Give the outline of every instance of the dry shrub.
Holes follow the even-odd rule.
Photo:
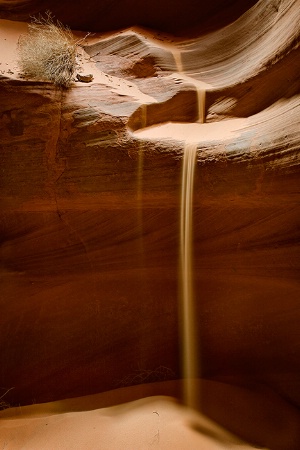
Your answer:
[[[10,407],[10,404],[3,400],[2,400],[5,395],[12,389],[14,388],[10,388],[6,390],[0,397],[0,410],[2,410],[6,409]]]
[[[21,70],[26,76],[52,82],[56,85],[62,87],[69,87],[73,77],[76,66],[76,44],[74,41],[71,30],[58,21],[54,22],[51,12],[47,12],[45,17],[40,16],[37,18],[33,18],[30,24],[28,34],[20,36],[18,45],[19,55],[19,65]]]
[[[128,375],[121,380],[116,384],[117,387],[121,387],[132,386],[141,384],[152,383],[162,381],[166,381],[171,380],[176,378],[174,372],[169,368],[164,366],[160,366],[153,370],[147,369],[140,369]]]
[[[0,411],[6,409],[8,409],[10,406],[10,404],[4,401],[0,401]]]

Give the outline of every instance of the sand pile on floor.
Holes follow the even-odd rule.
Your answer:
[[[7,418],[3,417],[0,423],[0,448],[8,450],[58,450],[62,449],[109,450],[139,450],[157,448],[164,450],[202,449],[213,450],[234,448],[239,449],[254,448],[245,444],[203,416],[180,405],[169,397],[150,397],[121,405],[87,411],[75,412],[51,412],[54,404],[56,409],[63,408],[63,402],[56,402],[51,404],[37,405],[15,409],[13,414],[6,412]],[[79,398],[76,405],[80,405]]]

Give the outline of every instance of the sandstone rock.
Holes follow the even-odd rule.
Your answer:
[[[259,1],[236,21],[207,35],[189,38],[173,38],[136,27],[87,39],[81,54],[85,73],[93,73],[94,80],[87,84],[76,83],[67,91],[56,90],[50,83],[24,79],[7,71],[0,76],[1,252],[1,359],[0,386],[13,387],[7,398],[13,404],[47,401],[109,390],[140,373],[153,373],[152,382],[164,376],[159,368],[164,367],[167,378],[180,378],[177,312],[181,165],[185,142],[192,139],[198,147],[194,191],[194,253],[195,287],[201,344],[202,376],[236,384],[262,383],[271,387],[287,401],[300,408],[299,265],[299,154],[300,131],[299,72],[299,6],[297,1],[284,0],[275,7],[272,1]],[[206,89],[205,124],[199,124],[199,93]],[[4,2],[0,3],[6,17],[20,17]],[[7,30],[11,23],[2,21]]]
[[[187,0],[183,2],[179,0],[166,0],[162,2],[158,0],[147,0],[143,3],[132,0],[119,0],[115,1],[107,0],[102,1],[90,0],[83,5],[80,0],[73,0],[72,7],[57,0],[44,0],[40,2],[33,0],[13,0],[0,0],[0,14],[2,18],[12,20],[29,20],[32,15],[44,14],[48,10],[52,11],[63,23],[68,23],[71,28],[92,31],[109,31],[119,29],[138,24],[144,27],[175,33],[190,31],[194,28],[201,31],[222,26],[236,19],[251,6],[255,4],[256,0],[245,0],[241,2],[237,0],[231,1],[229,5],[226,0],[217,0],[210,2]],[[277,7],[275,2],[274,9]]]

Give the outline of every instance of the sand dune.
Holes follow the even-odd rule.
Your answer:
[[[12,415],[8,418],[2,418],[0,425],[0,448],[8,450],[64,450],[68,449],[103,450],[143,450],[150,449],[173,450],[194,449],[217,450],[233,448],[237,449],[249,449],[254,447],[247,445],[205,417],[180,405],[169,397],[151,397],[112,407],[79,412],[49,413],[47,405],[36,407],[35,406],[20,408],[18,415]]]

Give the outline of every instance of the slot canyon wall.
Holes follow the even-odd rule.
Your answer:
[[[29,15],[50,10],[73,30],[94,31],[84,42],[80,61],[95,75],[92,83],[74,82],[69,90],[60,90],[45,81],[22,79],[16,71],[0,66],[0,206],[1,248],[0,387],[13,388],[6,396],[10,404],[30,404],[89,394],[132,384],[179,378],[178,307],[179,221],[182,156],[189,127],[199,119],[198,93],[205,85],[206,95],[204,134],[197,135],[197,159],[194,190],[194,256],[195,292],[201,347],[202,374],[204,378],[242,385],[255,382],[267,385],[291,404],[300,407],[299,166],[300,114],[299,2],[295,0],[181,2],[87,1],[83,9],[81,2],[29,1],[0,1],[0,17],[7,33],[18,26],[24,32]],[[186,124],[183,134],[149,135],[142,129],[168,122]],[[239,120],[235,135],[226,134],[226,124]],[[6,44],[1,36],[0,48]]]

